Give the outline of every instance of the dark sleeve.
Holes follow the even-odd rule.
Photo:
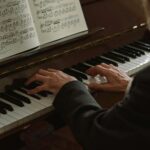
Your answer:
[[[150,146],[150,111],[149,107],[150,103],[150,89],[149,91],[150,83],[150,67],[137,75],[134,80],[130,90],[128,94],[124,99],[124,100],[107,110],[105,110],[99,106],[83,84],[78,81],[74,81],[67,84],[62,88],[56,97],[54,103],[55,108],[63,118],[70,126],[75,136],[81,145],[87,150],[95,150],[115,148],[117,150],[129,148],[135,149],[144,148],[143,146]]]

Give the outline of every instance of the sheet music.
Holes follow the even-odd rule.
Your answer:
[[[36,32],[33,22],[31,14],[29,7],[28,1],[26,0],[0,0],[0,59],[5,58],[24,51],[30,49],[39,45],[39,43]]]
[[[35,24],[37,30],[40,43],[43,44],[61,39],[70,35],[75,35],[73,34],[79,33],[83,31],[87,31],[87,27],[83,14],[80,4],[79,0],[29,0],[30,5],[31,7],[31,11],[32,11]]]

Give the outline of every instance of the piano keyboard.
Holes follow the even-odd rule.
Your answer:
[[[3,93],[0,94],[0,134],[4,133],[12,129],[30,121],[45,114],[49,112],[53,109],[52,106],[52,102],[54,97],[51,93],[45,92],[45,96],[43,91],[43,96],[42,94],[32,95],[27,95],[26,92],[27,89],[22,88],[20,87],[21,88],[10,90],[12,91],[7,91]]]
[[[150,65],[150,44],[146,43],[142,41],[136,41],[135,43],[129,44],[117,49],[112,50],[112,51],[105,54],[101,56],[98,56],[89,60],[86,61],[86,62],[73,66],[73,69],[76,69],[82,71],[80,72],[85,72],[85,70],[92,66],[93,66],[97,65],[101,63],[112,64],[116,66],[118,66],[118,68],[122,70],[128,74],[130,76],[135,74],[142,69]]]
[[[52,104],[54,97],[51,92],[46,92],[46,91],[33,95],[27,95],[26,90],[35,86],[37,86],[37,83],[29,87],[24,86],[23,84],[18,86],[11,86],[7,87],[5,91],[0,93],[0,135],[12,129],[22,125],[28,122],[49,112],[53,109]],[[92,66],[102,63],[112,64],[116,66],[117,66],[124,71],[129,75],[133,75],[134,74],[143,68],[149,65],[150,65],[150,44],[146,43],[142,41],[136,41],[136,42],[129,44],[117,49],[115,49],[101,56],[98,56],[90,59],[86,61],[73,66],[70,68],[64,69],[64,72],[71,75],[76,77],[76,78],[82,82],[89,80],[90,76],[86,74],[86,70]]]

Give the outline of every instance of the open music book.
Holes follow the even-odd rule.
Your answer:
[[[86,34],[88,29],[85,20],[79,0],[0,0],[0,60],[16,54],[30,50],[34,48],[48,43],[52,44],[63,41],[66,39],[70,39]]]

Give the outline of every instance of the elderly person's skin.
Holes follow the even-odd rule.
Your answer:
[[[107,83],[102,84],[92,83],[88,85],[90,89],[101,91],[99,90],[109,91],[120,92],[124,92],[126,89],[128,84],[131,79],[127,74],[120,70],[116,67],[112,65],[102,64],[100,65],[98,65],[89,69],[88,71],[87,69],[87,73],[92,76],[95,76],[99,74],[99,75],[104,76],[107,78]]]
[[[131,79],[130,77],[126,75],[123,71],[121,71],[116,67],[112,66],[114,65],[100,64],[102,65],[98,65],[87,70],[87,73],[93,77],[99,74],[99,75],[104,76],[106,77],[108,82],[103,84],[91,83],[88,86],[90,89],[100,91],[102,90],[107,91],[113,91],[118,92],[123,91],[123,93],[126,89],[128,84]],[[41,91],[50,91],[54,93],[56,95],[63,86],[69,82],[76,80],[77,79],[73,77],[64,73],[61,71],[55,69],[51,69],[43,70],[45,69],[40,69],[39,71],[28,80],[26,84],[29,84],[35,81],[40,81],[42,84],[39,86],[29,91],[28,90],[28,94],[33,94],[37,93]]]

